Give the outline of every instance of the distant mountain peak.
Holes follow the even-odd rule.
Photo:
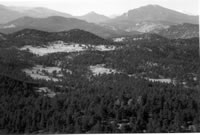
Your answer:
[[[148,11],[154,11],[154,10],[158,11],[167,10],[172,10],[167,8],[166,8],[159,5],[154,4],[150,4],[148,5],[142,6],[138,8],[130,10],[128,11],[130,12],[135,11],[139,11],[137,10],[141,11],[145,10],[145,11],[149,10]],[[148,13],[149,12],[147,12],[147,13]]]
[[[134,31],[145,32],[157,31],[161,29],[165,29],[171,27],[169,26],[179,24],[186,23],[197,24],[199,23],[199,19],[198,16],[193,16],[189,15],[170,9],[163,7],[159,5],[147,5],[135,9],[129,10],[129,11],[122,14],[122,15],[110,20],[104,23],[110,28],[124,30],[128,32]]]
[[[109,17],[99,14],[93,11],[90,12],[82,16],[80,16],[77,18],[84,20],[88,22],[95,23],[105,22],[106,21],[110,19]]]
[[[97,15],[97,13],[93,11],[92,11],[87,14],[96,15]]]
[[[49,8],[39,7],[35,7],[32,9],[41,9],[42,10],[47,9]]]
[[[160,5],[154,4],[148,4],[150,5],[146,5],[146,7],[162,7]]]
[[[117,19],[122,20],[127,20],[136,22],[141,21],[165,21],[177,23],[185,23],[183,22],[192,23],[198,23],[198,19],[193,16],[190,16],[174,10],[163,7],[159,5],[147,5],[134,9],[130,10],[122,15],[122,16],[117,17]]]
[[[103,16],[109,18],[107,16],[103,15],[100,14],[93,11],[92,11],[82,16]]]

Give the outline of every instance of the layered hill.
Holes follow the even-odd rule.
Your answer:
[[[11,34],[6,35],[2,34],[2,37],[5,39],[1,41],[1,45],[2,47],[15,46],[22,46],[27,45],[40,46],[46,44],[50,42],[57,41],[78,43],[87,44],[97,45],[108,44],[112,44],[112,42],[97,36],[89,32],[83,30],[77,29],[73,29],[69,31],[55,32],[48,32],[31,29],[24,29]]]
[[[0,6],[0,13],[1,19],[0,20],[0,24],[6,23],[13,20],[23,16],[24,15],[20,13],[13,10],[11,10],[5,6],[1,5]]]
[[[26,10],[23,12],[25,15],[26,16],[37,18],[44,18],[52,16],[57,16],[68,17],[66,18],[72,17],[72,15],[65,13],[50,9],[41,7],[37,7],[35,8],[31,8],[33,9]]]
[[[118,32],[110,29],[105,28],[101,26],[81,20],[73,18],[66,18],[58,16],[51,16],[53,17],[43,18],[39,18],[23,17],[10,22],[3,25],[0,25],[0,32],[5,33],[11,33],[24,29],[28,28],[29,29],[33,29],[51,32],[56,32],[65,31],[73,29],[81,29],[87,31],[88,31],[102,37],[108,37],[112,35],[118,34]]]
[[[73,29],[81,29],[87,31],[104,38],[110,38],[124,36],[131,36],[136,34],[145,33],[156,33],[168,38],[189,38],[198,36],[198,31],[197,27],[198,23],[198,16],[194,16],[185,14],[169,9],[156,5],[148,5],[135,9],[131,10],[124,14],[113,19],[111,19],[103,15],[98,14],[94,12],[91,12],[83,16],[72,16],[68,14],[45,8],[39,7],[38,8],[24,9],[17,10],[10,7],[0,6],[0,16],[3,12],[5,15],[2,14],[3,17],[0,22],[1,24],[1,21],[5,23],[0,25],[0,32],[7,34],[11,33],[25,29],[33,29],[50,32],[54,32],[67,31]]]
[[[20,7],[10,7],[2,5],[0,5],[0,15],[1,17],[0,24],[4,24],[19,18],[22,17],[27,16],[37,18],[44,18],[52,16],[57,16],[68,17],[72,17],[72,15],[65,13],[50,9],[41,7],[32,8]]]

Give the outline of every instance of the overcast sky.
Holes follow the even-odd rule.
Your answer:
[[[95,11],[95,12],[109,16],[112,15],[119,15],[131,9],[138,8],[138,7],[150,4],[157,4],[164,7],[179,11],[190,14],[198,15],[199,0],[0,0],[0,4],[11,6],[33,7],[45,7],[56,10],[68,13],[74,15],[82,15],[87,13],[91,11]]]

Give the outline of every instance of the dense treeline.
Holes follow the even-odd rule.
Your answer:
[[[75,90],[69,90],[67,93],[58,95],[56,97],[52,98],[41,96],[26,88],[26,85],[20,84],[11,80],[9,82],[4,79],[1,79],[0,104],[1,109],[0,122],[0,128],[2,133],[36,133],[40,132],[47,133],[103,133],[146,132],[193,132],[200,131],[199,127],[200,113],[199,107],[200,103],[199,99],[199,91],[195,90],[187,89],[178,86],[150,83],[144,80],[138,80],[119,75],[106,75],[96,78],[83,88],[78,88]]]

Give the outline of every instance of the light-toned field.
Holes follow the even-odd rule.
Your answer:
[[[85,51],[91,49],[101,51],[112,51],[116,49],[117,48],[113,46],[99,45],[98,46],[92,45],[79,44],[71,43],[57,42],[59,43],[52,43],[47,46],[39,47],[34,47],[30,45],[27,45],[19,49],[22,50],[26,50],[32,53],[37,55],[42,56],[53,53],[64,52],[76,52]]]
[[[97,64],[99,65],[91,66],[89,67],[95,77],[97,75],[107,74],[118,73],[115,69],[108,68],[104,67],[106,65],[102,64]]]
[[[24,69],[23,72],[24,72],[28,75],[34,79],[40,79],[44,80],[49,81],[51,80],[55,82],[59,81],[59,79],[57,77],[62,77],[63,76],[61,72],[61,68],[57,67],[44,67],[40,65],[35,65],[37,66],[30,68],[32,69]],[[53,76],[54,72],[55,74],[56,78],[54,77]]]

